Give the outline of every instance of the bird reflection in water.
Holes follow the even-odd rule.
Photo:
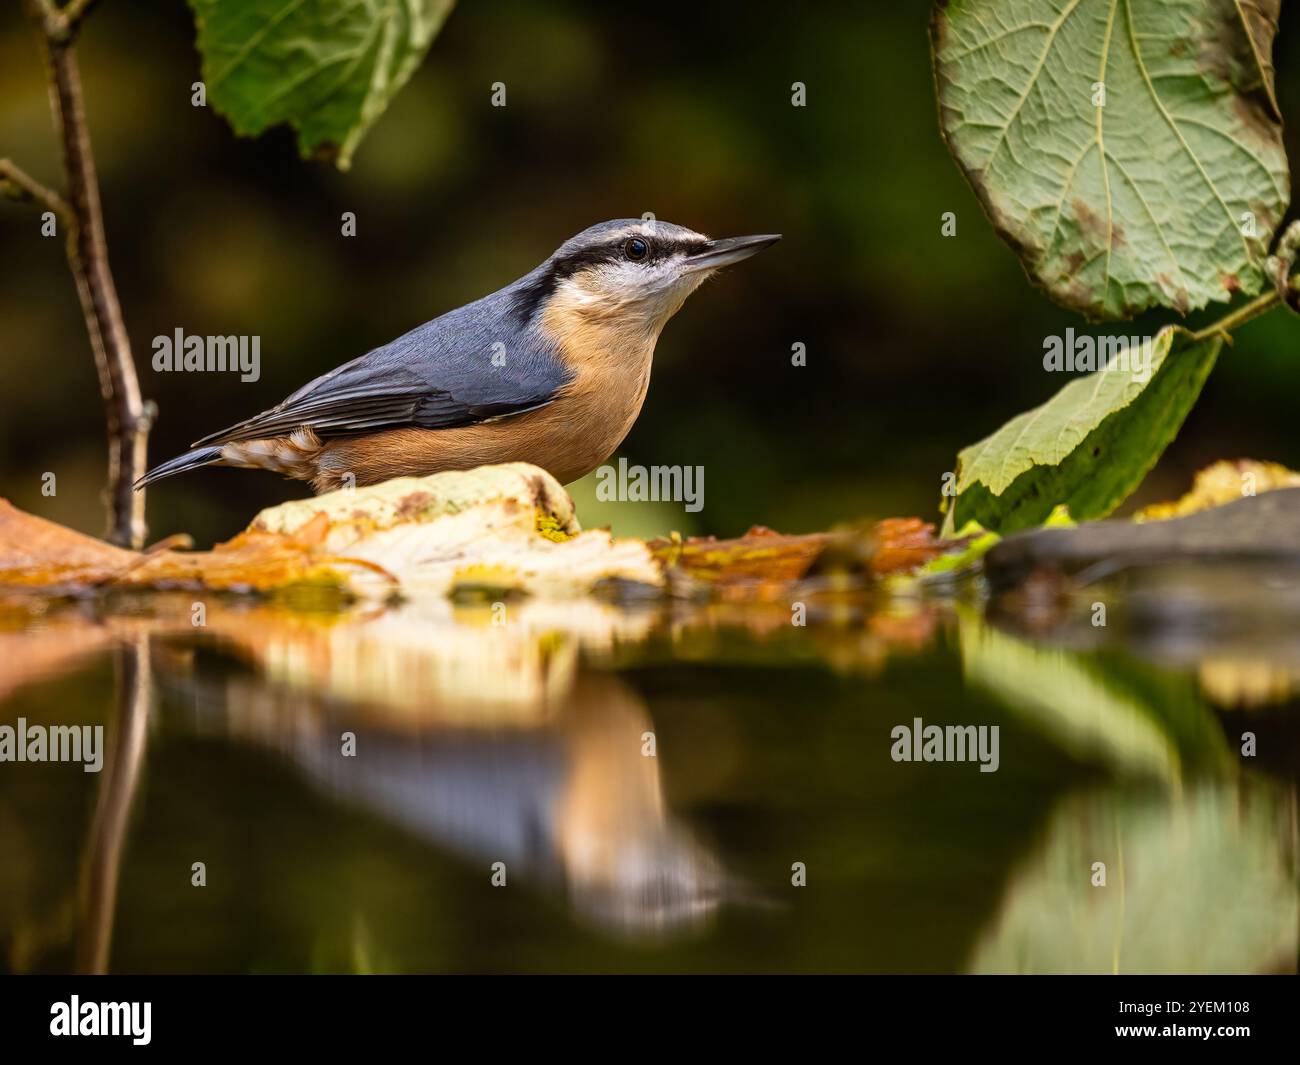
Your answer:
[[[584,658],[644,640],[658,619],[592,600],[510,603],[502,625],[499,605],[457,606],[441,600],[338,614],[209,600],[197,637],[189,596],[156,607],[150,617],[64,615],[7,638],[22,640],[24,660],[41,664],[36,676],[14,677],[15,685],[38,678],[96,650],[122,645],[155,650],[143,660],[157,690],[116,709],[137,722],[158,710],[158,695],[171,695],[195,711],[192,728],[275,750],[321,789],[475,863],[482,862],[486,884],[492,863],[504,862],[509,884],[563,893],[581,921],[627,937],[675,935],[704,925],[723,900],[746,894],[688,828],[673,818],[665,800],[651,717],[642,697],[614,673],[584,666]],[[343,755],[345,732],[355,735],[355,756]],[[132,800],[113,782],[118,804]],[[231,671],[230,656],[252,667]]]

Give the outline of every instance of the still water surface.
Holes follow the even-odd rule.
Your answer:
[[[104,725],[107,757],[99,774],[68,764],[0,763],[0,966],[9,971],[218,972],[637,971],[1129,972],[1297,970],[1297,662],[1253,640],[1161,643],[1036,635],[986,622],[976,608],[946,602],[836,603],[792,626],[789,605],[622,606],[598,601],[332,608],[210,598],[197,628],[190,595],[57,607],[12,602],[0,615],[0,725]],[[997,744],[997,771],[981,773],[980,762],[897,761],[899,730],[972,725]]]

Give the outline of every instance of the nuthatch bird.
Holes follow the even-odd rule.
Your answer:
[[[271,409],[195,442],[190,451],[148,471],[135,487],[202,466],[262,468],[312,483],[317,492],[493,463],[524,461],[541,466],[566,484],[594,470],[613,454],[636,420],[647,393],[654,346],[665,323],[709,274],[777,242],[779,234],[713,240],[686,228],[662,222],[625,219],[600,223],[571,238],[537,268],[503,289],[432,320],[392,342],[320,376]]]

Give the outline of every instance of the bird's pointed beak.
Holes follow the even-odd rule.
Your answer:
[[[701,270],[712,270],[741,261],[772,245],[781,239],[780,233],[727,238],[710,241],[686,257],[684,272],[695,272]]]

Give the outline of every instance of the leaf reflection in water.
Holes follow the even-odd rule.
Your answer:
[[[1068,799],[1054,814],[1042,845],[1014,875],[1000,911],[974,952],[970,968],[977,973],[1233,973],[1294,971],[1299,911],[1294,873],[1277,842],[1290,834],[1288,803],[1273,787],[1261,786],[1244,793],[1233,787],[1202,786],[1171,800],[1147,792],[1101,793]],[[1098,863],[1104,864],[1105,883],[1100,885]]]

